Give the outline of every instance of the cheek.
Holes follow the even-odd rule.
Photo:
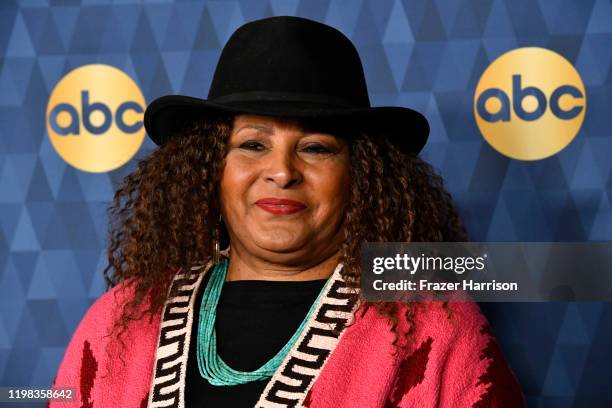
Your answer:
[[[321,210],[325,213],[320,215],[326,218],[338,216],[345,204],[348,197],[350,181],[348,170],[345,166],[333,166],[333,167],[317,173],[315,183],[314,181],[312,190],[321,206]]]
[[[245,166],[240,160],[233,160],[229,158],[226,163],[220,180],[221,202],[223,209],[227,211],[231,208],[239,208],[243,206],[246,199],[248,188],[251,183],[252,176],[252,172],[248,170],[248,166]]]

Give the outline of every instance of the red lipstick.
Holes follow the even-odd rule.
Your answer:
[[[300,211],[306,208],[306,205],[298,201],[290,200],[286,199],[270,198],[264,198],[259,200],[254,203],[264,210],[277,215],[286,215],[295,213]]]

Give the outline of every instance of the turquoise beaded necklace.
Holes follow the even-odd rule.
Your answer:
[[[298,329],[284,347],[272,358],[258,369],[250,372],[237,371],[229,367],[220,357],[217,352],[216,333],[214,326],[216,318],[216,309],[227,272],[228,258],[224,258],[215,265],[203,295],[200,310],[199,322],[197,338],[197,357],[199,370],[202,377],[208,380],[210,384],[219,386],[226,385],[237,385],[259,380],[270,379],[297,340],[307,323],[326,285],[324,285]]]

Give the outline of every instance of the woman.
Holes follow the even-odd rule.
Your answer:
[[[161,146],[130,175],[114,197],[108,281],[113,287],[92,306],[75,332],[53,385],[76,387],[76,400],[84,407],[186,407],[199,406],[264,407],[523,407],[523,396],[476,304],[470,303],[365,303],[360,296],[359,249],[365,241],[457,241],[467,239],[450,197],[432,168],[416,156],[426,141],[429,127],[423,116],[411,109],[395,107],[371,108],[359,55],[348,39],[333,28],[298,17],[274,17],[245,24],[232,35],[221,54],[207,100],[169,95],[151,102],[145,114],[145,125],[152,140]]]

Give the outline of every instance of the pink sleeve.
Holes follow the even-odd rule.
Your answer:
[[[476,303],[456,303],[454,309],[465,323],[457,325],[456,340],[450,346],[442,388],[441,401],[443,407],[499,408],[504,407],[518,408],[525,407],[525,400],[517,380],[507,363],[500,347],[492,333],[489,324]]]
[[[520,408],[525,406],[525,400],[515,376],[507,364],[500,348],[490,330],[490,326],[476,303],[470,302],[453,302],[448,304],[450,315],[442,308],[441,303],[431,304],[420,315],[417,319],[419,329],[416,335],[418,340],[414,349],[410,351],[400,365],[396,381],[389,398],[392,406],[403,408],[425,407],[482,408],[497,407]]]
[[[115,299],[115,293],[122,288],[121,284],[105,293],[92,304],[78,325],[67,347],[63,358],[53,383],[53,388],[69,387],[74,389],[74,400],[70,402],[62,401],[49,401],[47,407],[51,408],[70,407],[80,407],[91,408],[93,404],[93,394],[92,396],[94,378],[99,374],[105,361],[104,352],[107,341],[104,337],[113,325],[113,314],[117,309],[117,303],[119,298]]]

